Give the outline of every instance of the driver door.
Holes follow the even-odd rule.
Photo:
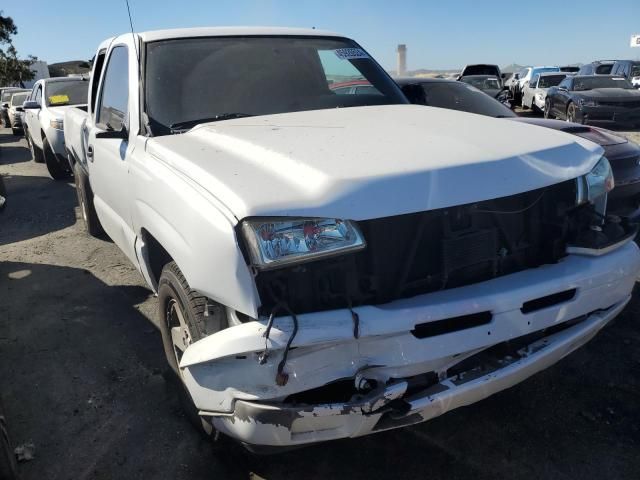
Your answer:
[[[130,130],[129,105],[129,49],[127,45],[117,44],[110,50],[101,82],[94,122],[89,126],[87,144],[87,156],[91,187],[93,191],[95,208],[102,226],[109,236],[132,261],[136,263],[133,231],[131,225],[129,202],[131,198],[129,184],[127,153],[129,149],[129,139],[128,134]],[[116,138],[113,132],[124,132],[124,137]]]

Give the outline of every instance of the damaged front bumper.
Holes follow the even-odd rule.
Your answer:
[[[475,402],[514,385],[551,365],[591,339],[609,321],[627,304],[640,267],[640,254],[633,241],[601,256],[570,255],[560,262],[472,285],[423,295],[378,306],[358,307],[359,337],[354,339],[352,311],[345,310],[299,315],[299,327],[284,367],[289,379],[283,385],[276,382],[277,369],[293,330],[291,317],[276,318],[269,339],[265,339],[266,321],[253,321],[224,330],[189,346],[181,362],[185,383],[203,417],[209,418],[217,429],[248,444],[278,447],[300,445],[347,437],[354,437],[424,421],[456,408]],[[338,381],[352,382],[354,392],[342,392],[333,398],[321,389]],[[264,359],[265,346],[270,354]]]

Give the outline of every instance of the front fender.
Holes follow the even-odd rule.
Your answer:
[[[134,191],[136,196],[132,213],[132,220],[138,236],[143,238],[143,230],[148,231],[162,246],[177,264],[192,289],[219,303],[250,316],[256,317],[259,300],[254,281],[238,245],[234,228],[238,221],[225,214],[208,196],[207,192],[163,162],[145,152],[133,153],[130,170]],[[139,256],[139,262],[146,262],[145,255]],[[141,265],[143,270],[149,271],[149,265]]]

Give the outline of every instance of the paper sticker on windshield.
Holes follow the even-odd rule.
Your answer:
[[[369,57],[366,52],[359,48],[342,48],[334,50],[334,52],[339,59],[346,60],[366,58],[370,58]]]
[[[69,103],[70,100],[68,96],[63,94],[61,95],[54,95],[49,97],[49,103],[52,105]]]

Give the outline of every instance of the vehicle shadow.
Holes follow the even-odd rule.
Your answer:
[[[12,164],[29,162],[32,160],[30,150],[27,148],[22,146],[2,145],[2,143],[11,143],[2,141],[8,136],[4,135],[0,135],[0,165],[5,165]],[[10,142],[15,142],[15,139]]]
[[[69,183],[56,181],[49,178],[33,176],[2,175],[7,192],[7,202],[4,210],[0,217],[0,246],[36,237],[71,226],[76,222],[75,209],[77,202],[74,185]]]
[[[151,291],[139,286],[109,286],[84,269],[19,262],[0,262],[0,385],[15,444],[31,440],[37,447],[36,460],[19,465],[22,478],[195,478],[206,478],[211,471],[223,472],[226,467],[210,455],[210,443],[202,439],[182,415],[175,393],[168,389],[162,375],[166,363],[159,333],[151,321],[135,307],[150,299]]]

